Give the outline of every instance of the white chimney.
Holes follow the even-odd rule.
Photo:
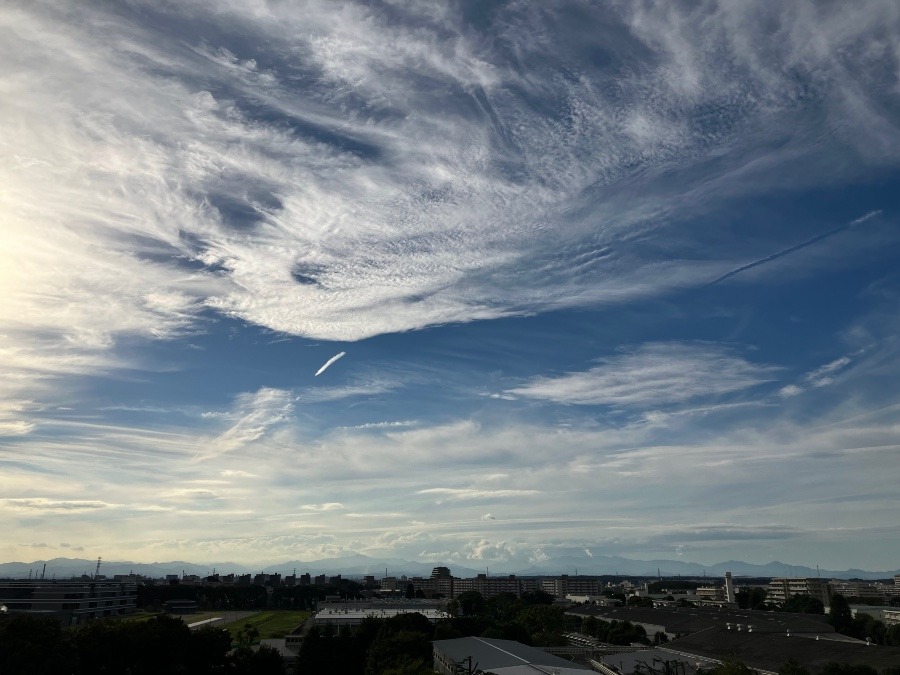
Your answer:
[[[725,574],[725,581],[726,601],[729,603],[735,603],[735,596],[731,572],[727,571]]]

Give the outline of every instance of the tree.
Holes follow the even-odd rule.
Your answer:
[[[830,662],[819,671],[819,675],[879,675],[873,667],[865,665],[853,665],[846,663]]]
[[[809,670],[802,666],[794,659],[790,658],[778,669],[778,675],[811,675]]]
[[[849,628],[853,620],[852,613],[848,603],[842,594],[834,594],[831,599],[830,606],[830,611],[828,621],[834,627],[836,631],[842,633]]]
[[[189,649],[186,656],[186,661],[189,672],[198,675],[206,675],[223,672],[231,646],[231,638],[227,629],[205,626],[192,632]]]
[[[544,605],[532,605],[520,611],[516,618],[516,622],[522,625],[533,635],[543,632],[550,633],[561,633],[564,628],[563,608]]]
[[[249,623],[245,623],[243,627],[237,632],[236,639],[239,645],[245,646],[249,646],[259,641],[259,631],[256,627]]]
[[[742,588],[736,595],[736,599],[740,608],[745,609],[765,609],[765,603],[767,595],[767,589],[760,587]]]
[[[824,614],[824,605],[821,600],[807,594],[794,594],[784,604],[782,611],[809,614]]]
[[[463,616],[480,616],[484,614],[485,610],[485,601],[481,593],[474,591],[466,591],[457,598]]]
[[[254,651],[248,646],[238,647],[232,656],[229,672],[238,675],[284,675],[285,671],[284,660],[276,649],[265,645]]]
[[[40,618],[23,615],[0,620],[0,673],[32,673],[36,675],[62,673],[72,669],[72,664],[77,662],[77,654],[67,635],[62,630],[58,620],[50,618]]]
[[[894,624],[886,629],[885,638],[885,644],[893,646],[900,646],[900,624]]]

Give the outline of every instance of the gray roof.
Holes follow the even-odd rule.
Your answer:
[[[698,632],[669,643],[670,649],[717,659],[736,658],[751,667],[776,671],[791,657],[815,673],[828,662],[850,663],[856,665],[868,665],[878,669],[900,664],[900,647],[868,646],[863,641],[847,641],[844,636],[833,634],[821,634],[818,639],[812,634],[794,634],[788,638],[787,633],[737,632],[717,628]]]
[[[541,671],[527,666],[541,666],[548,669],[559,669],[561,674],[576,671],[588,671],[592,669],[555,656],[536,648],[530,647],[515,641],[474,637],[433,641],[434,648],[442,652],[456,663],[471,656],[473,665],[477,663],[480,670],[497,672],[505,668],[516,669],[505,672],[537,673]]]

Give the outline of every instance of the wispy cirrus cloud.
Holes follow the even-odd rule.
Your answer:
[[[834,380],[834,376],[849,365],[854,360],[849,356],[842,356],[817,368],[805,374],[802,379],[802,384],[791,384],[787,385],[780,390],[780,395],[787,398],[796,396],[802,393],[808,388],[816,388],[825,387],[831,384]]]
[[[890,2],[873,2],[865,14],[840,5],[823,10],[724,6],[693,8],[660,4],[597,10],[564,45],[554,38],[567,23],[569,7],[541,12],[511,6],[493,15],[495,40],[485,41],[459,11],[415,5],[386,14],[364,4],[248,7],[197,2],[164,9],[148,4],[116,9],[84,4],[64,12],[48,3],[23,3],[3,10],[10,33],[1,55],[18,72],[43,76],[8,80],[3,119],[24,122],[8,140],[3,182],[18,198],[6,208],[4,288],[12,290],[3,320],[23,331],[19,343],[41,333],[56,347],[68,340],[91,351],[106,351],[125,335],[168,338],[196,328],[208,308],[286,333],[345,340],[445,323],[626,299],[705,280],[714,267],[654,254],[622,239],[631,230],[685,207],[685,196],[717,179],[733,190],[753,189],[745,174],[753,163],[773,176],[788,161],[760,128],[786,129],[812,98],[842,120],[846,135],[870,161],[888,161],[900,140],[877,106],[878,91],[862,84],[884,69],[897,42]],[[598,35],[619,35],[625,48],[645,56],[642,68],[621,69],[613,53],[607,68],[584,56]],[[761,143],[756,156],[722,160],[719,153],[741,130]],[[661,171],[675,164],[694,178],[673,197]],[[184,40],[177,28],[202,15],[212,28]],[[821,143],[797,139],[792,157],[820,153]],[[266,63],[255,57],[250,43],[267,45]],[[819,38],[815,49],[804,36],[811,25]],[[865,49],[876,33],[886,49]],[[117,40],[97,41],[113,27]],[[626,202],[605,190],[618,187]],[[47,356],[30,349],[31,362]],[[553,100],[558,110],[536,104]]]
[[[601,364],[581,372],[574,372],[555,377],[539,377],[521,386],[506,390],[509,394],[567,404],[596,405],[640,406],[680,402],[704,396],[711,396],[741,391],[772,380],[778,368],[764,364],[754,364],[723,347],[709,344],[671,343],[652,343],[602,360]]]
[[[435,495],[443,499],[451,501],[472,500],[479,500],[516,497],[526,496],[540,494],[540,490],[528,489],[502,489],[492,490],[465,488],[429,488],[418,490],[415,494],[426,495]]]
[[[38,497],[32,498],[8,498],[0,499],[0,506],[19,511],[29,511],[60,514],[93,511],[111,508],[114,505],[98,500],[66,500]]]
[[[264,387],[253,393],[245,393],[237,397],[233,414],[237,421],[226,431],[206,444],[206,449],[197,456],[197,460],[204,460],[236,450],[261,438],[273,427],[288,420],[293,412],[294,397],[290,391]]]
[[[300,506],[301,509],[310,511],[323,512],[341,510],[345,508],[343,504],[338,502],[326,502],[328,503],[316,504],[307,504]]]

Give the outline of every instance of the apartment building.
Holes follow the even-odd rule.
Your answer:
[[[767,594],[767,601],[775,604],[782,605],[791,597],[795,595],[808,595],[818,599],[826,606],[830,604],[830,588],[828,583],[818,578],[773,578],[768,585]]]

